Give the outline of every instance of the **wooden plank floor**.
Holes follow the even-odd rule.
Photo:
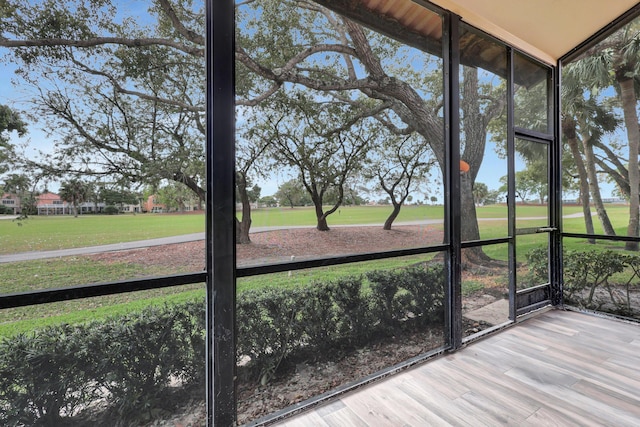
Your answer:
[[[580,313],[553,310],[538,315],[506,330],[472,344],[460,351],[429,362],[347,394],[330,403],[277,424],[284,427],[335,426],[433,426],[444,425],[467,426],[640,426],[640,326]]]

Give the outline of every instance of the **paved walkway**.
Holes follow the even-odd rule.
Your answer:
[[[96,246],[54,250],[25,252],[5,255],[0,255],[0,264],[5,263],[52,258],[100,253],[124,250],[138,249],[148,247],[204,240],[205,236],[203,232],[176,236],[112,244]],[[268,227],[252,227],[251,233],[255,233],[285,229],[300,228],[315,228],[315,226],[272,226]],[[421,220],[402,222],[395,222],[394,226],[421,225],[426,225],[443,224],[443,219],[427,220]],[[336,228],[343,227],[349,227],[380,226],[383,224],[352,224],[350,225],[332,225]],[[506,218],[478,218],[478,221],[490,221],[503,220]],[[581,213],[566,215],[564,218],[571,218],[582,217]],[[540,219],[543,217],[529,217],[525,218],[517,218],[520,220],[531,220]],[[14,216],[0,216],[1,219],[14,219]]]
[[[483,321],[491,325],[498,325],[508,321],[509,319],[509,299],[498,299],[498,300],[472,311],[463,314],[463,316],[469,319],[477,321]]]
[[[204,233],[195,233],[191,234],[137,241],[95,246],[74,248],[57,250],[39,251],[27,252],[4,255],[0,255],[0,264],[5,263],[23,261],[81,255],[109,252],[142,248],[155,246],[204,240]]]

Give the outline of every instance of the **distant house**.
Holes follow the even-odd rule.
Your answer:
[[[189,197],[180,201],[180,206],[179,208],[167,206],[166,204],[160,202],[157,195],[150,195],[146,200],[142,202],[142,212],[156,213],[179,212],[188,212],[202,210],[201,204],[197,198],[193,197]]]
[[[142,208],[143,212],[158,213],[167,212],[167,206],[159,202],[156,195],[150,195],[142,204]]]
[[[81,214],[94,213],[101,213],[103,212],[105,207],[105,203],[101,202],[97,203],[93,202],[84,202],[78,206],[80,215]]]
[[[36,206],[38,215],[62,215],[71,213],[71,205],[61,199],[59,195],[50,192],[46,192],[36,197]]]
[[[16,215],[20,214],[22,210],[20,198],[16,194],[8,193],[3,193],[0,203],[7,208],[12,209],[12,214]]]
[[[141,212],[142,208],[142,206],[139,202],[138,204],[125,204],[121,206],[119,206],[119,209],[121,213],[137,213]]]
[[[202,208],[201,204],[197,198],[189,198],[188,200],[184,201],[181,211],[184,212],[195,211],[202,210]]]

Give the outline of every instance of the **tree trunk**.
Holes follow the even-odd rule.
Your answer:
[[[639,197],[640,187],[640,172],[638,164],[638,154],[640,142],[640,130],[638,122],[638,117],[636,109],[637,100],[635,94],[633,78],[628,78],[624,68],[616,71],[616,78],[620,86],[621,94],[621,98],[627,132],[629,153],[628,168],[630,191],[629,214],[629,222],[627,230],[627,236],[636,237],[639,235],[639,213],[640,201]],[[638,242],[625,242],[625,248],[628,250],[638,251]]]
[[[242,173],[237,173],[237,183],[238,191],[241,201],[242,207],[241,220],[237,224],[236,231],[237,229],[236,241],[240,244],[246,244],[251,243],[249,233],[252,220],[251,219],[251,209],[250,202],[247,191],[247,183],[246,176]]]
[[[239,221],[237,217],[235,217],[235,228],[236,242],[237,244],[241,244],[240,237],[242,233],[241,230],[241,224],[240,219]]]
[[[473,185],[471,176],[467,175],[463,175],[460,179],[460,193],[461,215],[461,235],[462,241],[480,240],[480,236],[476,210],[475,200],[472,193],[472,187]]]
[[[483,160],[486,142],[486,119],[481,111],[480,105],[478,71],[475,67],[463,67],[463,79],[461,87],[462,94],[461,105],[463,120],[462,125],[464,133],[464,151],[461,156],[469,165],[469,171],[460,177],[461,236],[462,241],[471,241],[480,239],[479,227],[477,217],[475,200],[473,194],[473,185]],[[482,247],[467,248],[462,251],[461,260],[463,266],[471,265],[480,266],[485,266],[493,264],[495,260],[493,260],[483,252]]]
[[[322,216],[317,218],[317,225],[316,227],[318,231],[329,231],[330,229],[328,226],[327,219],[326,221],[326,216],[322,215]]]
[[[469,171],[460,176],[460,196],[462,223],[461,237],[462,241],[479,240],[480,236],[476,212],[476,206],[473,194],[473,185],[482,163],[486,142],[486,129],[485,120],[480,109],[478,69],[470,67],[463,67],[463,79],[461,87],[462,95],[461,103],[462,115],[462,125],[464,137],[464,151],[461,156],[469,165]]]
[[[605,234],[615,236],[616,234],[602,201],[595,164],[596,164],[592,145],[589,141],[589,136],[583,136],[583,148],[585,155],[585,166],[587,171],[590,194],[594,204],[599,219]]]
[[[314,196],[313,199],[317,221],[316,229],[320,231],[329,231],[330,229],[328,226],[326,216],[323,211],[322,204],[322,200],[317,200]]]
[[[401,204],[394,202],[393,203],[393,210],[392,212],[386,220],[383,227],[383,230],[391,230],[393,222],[396,219],[400,212],[401,208]]]
[[[461,225],[461,241],[467,241],[480,240],[480,236],[475,203],[472,191],[473,184],[471,175],[463,175],[460,180]],[[503,262],[493,259],[485,254],[481,246],[477,246],[463,249],[461,253],[461,262],[464,269],[470,266],[478,266],[487,267],[498,266],[502,267],[506,265]]]
[[[578,145],[578,141],[575,127],[576,125],[574,120],[570,118],[566,118],[563,122],[563,132],[567,139],[567,142],[573,156],[578,173],[580,182],[580,198],[585,222],[586,234],[595,234],[590,208],[589,185],[587,171]],[[588,242],[595,245],[595,239],[589,239]]]

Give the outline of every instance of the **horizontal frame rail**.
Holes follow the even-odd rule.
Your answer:
[[[435,246],[396,250],[392,251],[376,252],[360,254],[355,254],[324,258],[316,258],[308,260],[260,265],[244,267],[238,267],[236,271],[236,277],[247,277],[265,274],[299,270],[308,268],[325,267],[349,263],[371,261],[406,256],[425,254],[444,251],[448,249],[449,245],[439,245]]]
[[[640,237],[621,236],[599,235],[592,234],[574,233],[563,232],[561,237],[574,238],[580,238],[600,240],[618,241],[625,242],[631,241],[632,242],[640,242]]]
[[[479,240],[467,241],[461,242],[461,248],[466,249],[464,248],[469,248],[481,246],[487,246],[491,245],[509,243],[512,238],[510,237],[506,237],[502,238],[497,238],[493,239]]]
[[[206,272],[197,272],[178,275],[165,276],[115,282],[74,286],[65,288],[58,288],[0,295],[0,309],[13,308],[79,299],[148,290],[206,282]]]

